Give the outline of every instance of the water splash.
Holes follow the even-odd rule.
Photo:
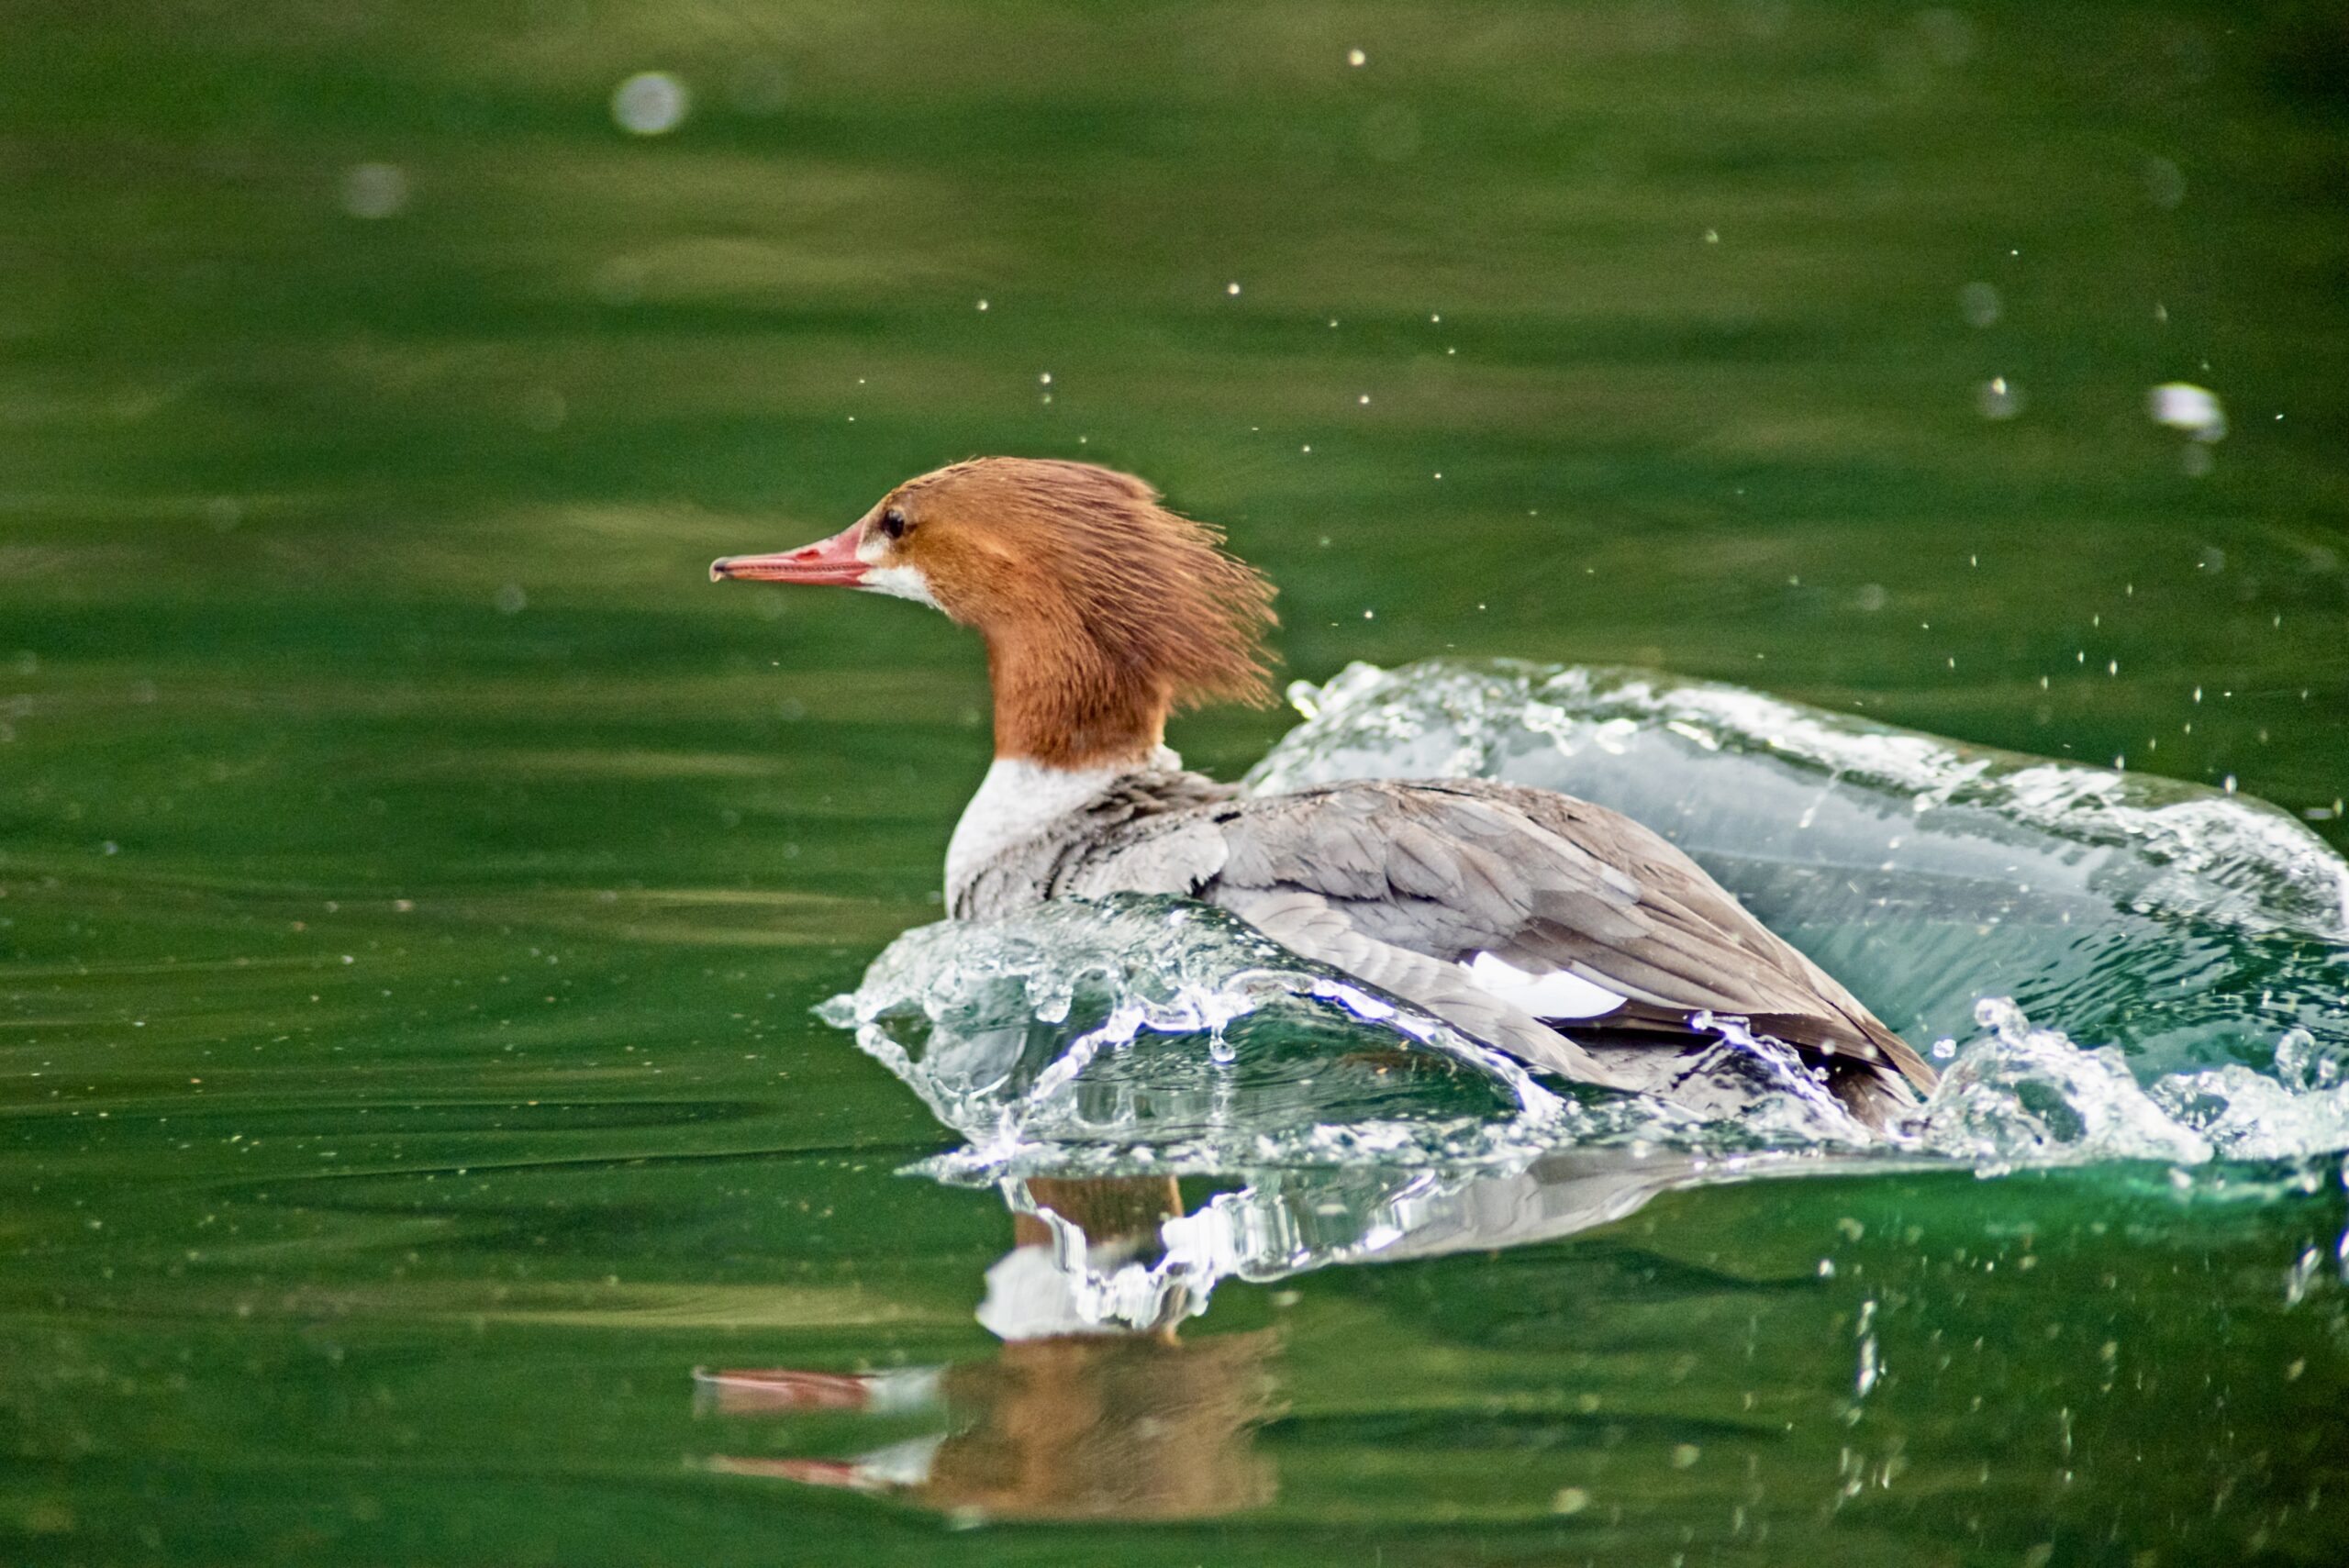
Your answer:
[[[936,1164],[936,1173],[991,1176],[1013,1171],[1220,1170],[1239,1164],[1432,1163],[1486,1166],[1527,1156],[1564,1136],[1601,1136],[1633,1116],[1603,1095],[1579,1098],[1551,1092],[1512,1058],[1350,976],[1296,956],[1224,912],[1180,899],[1122,895],[1098,901],[1062,900],[995,922],[944,922],[903,935],[876,960],[857,992],[830,999],[818,1012],[909,1084],[972,1147]]]
[[[1628,810],[1664,832],[1915,1040],[1947,1034],[1945,1080],[1911,1123],[1886,1140],[1855,1125],[1783,1046],[1721,1018],[1714,1066],[1763,1086],[1765,1111],[1718,1120],[1644,1096],[1544,1085],[1511,1059],[1408,1005],[1284,950],[1226,914],[1182,900],[1132,896],[1046,906],[997,923],[946,923],[907,933],[822,1014],[910,1084],[969,1145],[923,1167],[959,1183],[1045,1174],[1398,1171],[1464,1180],[1508,1179],[1564,1150],[1638,1159],[1661,1150],[1695,1171],[1756,1158],[1954,1158],[1987,1170],[2098,1161],[2304,1160],[2349,1148],[2348,866],[2297,822],[2256,802],[2165,781],[1984,751],[1730,688],[1616,672],[1442,663],[1391,673],[1356,666],[1327,687],[1297,693],[1307,717],[1252,777],[1260,791],[1347,776],[1490,776],[1558,787]],[[1204,1230],[1145,1291],[1156,1301],[1183,1295],[1184,1256],[1244,1273],[1259,1251],[1209,1242]],[[1351,1197],[1338,1206],[1374,1236],[1393,1229]],[[1286,1234],[1258,1214],[1250,1236]]]
[[[1559,1150],[1667,1151],[1712,1160],[1764,1153],[1932,1153],[1996,1169],[2122,1159],[2196,1165],[2216,1159],[2290,1160],[2349,1149],[2349,1084],[2343,1053],[2296,1029],[2275,1046],[2273,1075],[2235,1063],[2166,1074],[2142,1085],[2118,1047],[2084,1048],[2002,996],[1976,1004],[1977,1031],[1954,1044],[1941,1084],[1910,1123],[1880,1140],[1852,1119],[1787,1048],[1731,1018],[1704,1019],[1720,1037],[1714,1050],[1765,1092],[1761,1110],[1718,1120],[1649,1096],[1584,1089],[1553,1093],[1513,1060],[1407,1005],[1286,952],[1223,912],[1174,898],[1124,896],[1048,905],[999,922],[943,923],[909,932],[883,953],[859,989],[819,1009],[916,1091],[970,1146],[927,1163],[930,1174],[967,1184],[1008,1176],[1373,1167],[1476,1174],[1512,1171]]]
[[[1920,1040],[1970,1032],[1977,998],[2003,995],[2081,1038],[2124,1048],[2140,1072],[2180,1071],[2231,1060],[2264,1069],[2278,1038],[2299,1028],[2321,1040],[2349,1040],[2349,864],[2296,818],[2258,801],[2174,781],[1975,748],[1724,685],[1620,670],[1442,661],[1390,671],[1355,664],[1325,686],[1292,692],[1306,717],[1251,773],[1251,787],[1269,792],[1354,776],[1479,776],[1555,788],[1628,813],[1678,844],[1758,915],[1868,1000],[1897,1030]]]
[[[1987,840],[1988,848],[2031,860],[2079,856],[2074,873],[2045,885],[2093,889],[2116,903],[2212,919],[2245,929],[2297,931],[2349,942],[2349,864],[2288,813],[2247,797],[2156,776],[2118,772],[1950,741],[1722,684],[1679,680],[1631,669],[1544,666],[1513,661],[1433,661],[1390,671],[1352,664],[1326,685],[1295,684],[1289,695],[1308,721],[1287,734],[1249,775],[1250,786],[1261,794],[1355,776],[1489,776],[1562,788],[1634,813],[1667,836],[1706,839],[1731,820],[1801,860],[1832,858],[1836,847],[1889,851],[1890,868],[1921,873],[1988,867],[1991,858],[1940,840]],[[1888,806],[1918,832],[1899,845],[1880,835],[1842,831],[1855,820],[1892,820]],[[1856,864],[1883,862],[1881,852],[1853,856]],[[2041,868],[2002,863],[1998,873]]]

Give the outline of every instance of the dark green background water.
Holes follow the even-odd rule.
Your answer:
[[[1854,1177],[1685,1194],[1580,1242],[1225,1289],[1189,1340],[1255,1332],[1277,1398],[1249,1440],[1278,1475],[1276,1500],[1213,1523],[950,1528],[925,1510],[707,1471],[712,1454],[850,1453],[899,1433],[695,1414],[689,1368],[986,1361],[970,1309],[1010,1227],[996,1199],[890,1174],[946,1140],[906,1091],[806,1013],[933,906],[945,832],[986,758],[983,672],[961,633],[907,606],[710,587],[708,558],[831,533],[899,477],[974,451],[1091,456],[1146,473],[1278,578],[1294,673],[1443,651],[1661,664],[1988,743],[2219,780],[2328,819],[2349,773],[2349,33],[2332,6],[1448,6],[8,4],[0,19],[0,1556],[53,1563],[2334,1562],[2349,1529],[2339,1182],[2244,1170],[2179,1191],[2158,1171]],[[2146,388],[2175,378],[2216,389],[2233,428],[2209,453],[2145,418]],[[618,130],[612,89],[659,68],[695,95],[670,135]],[[1284,721],[1243,713],[1186,723],[1192,760],[1236,772]],[[399,210],[353,217],[351,169],[396,166]],[[1864,1309],[1887,1371],[1854,1399]],[[1997,320],[1969,323],[1965,285],[1996,291]]]

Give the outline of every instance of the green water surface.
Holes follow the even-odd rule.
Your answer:
[[[898,478],[976,451],[1091,457],[1145,473],[1277,579],[1290,673],[1457,652],[1664,666],[1985,743],[2241,785],[2349,840],[2349,34],[2333,6],[1716,4],[1420,6],[141,3],[0,6],[0,1562],[36,1563],[2338,1563],[2349,1537],[2349,1318],[2338,1167],[1866,1174],[1683,1192],[1575,1240],[1221,1288],[1208,1315],[1100,1375],[1099,1438],[1054,1450],[1063,1473],[1131,1462],[1117,1434],[1205,1347],[1238,1410],[1218,1441],[1231,1479],[1184,1518],[1034,1521],[713,1469],[712,1459],[849,1456],[921,1431],[914,1418],[743,1416],[696,1404],[693,1368],[952,1365],[984,1388],[1010,1353],[971,1317],[1013,1225],[997,1197],[892,1173],[951,1141],[908,1092],[807,1012],[935,906],[945,833],[987,760],[984,671],[962,632],[909,605],[709,585],[708,559],[830,534]],[[1244,711],[1187,719],[1174,739],[1197,764],[1236,774],[1286,721]],[[2147,389],[2176,379],[2215,390],[2231,428],[2207,444],[2148,421]],[[691,106],[663,135],[617,126],[611,95],[642,71],[673,72]]]

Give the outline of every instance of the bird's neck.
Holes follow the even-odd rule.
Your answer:
[[[1141,768],[1162,747],[1172,695],[1171,684],[1163,675],[1117,658],[1086,635],[1080,624],[1043,620],[989,633],[986,639],[994,701],[995,751],[998,762],[1023,762],[1049,771],[1092,774],[1105,768]]]

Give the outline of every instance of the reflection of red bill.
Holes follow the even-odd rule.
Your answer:
[[[707,1462],[708,1468],[718,1473],[785,1480],[806,1485],[873,1493],[920,1487],[928,1482],[947,1434],[936,1433],[889,1445],[846,1461],[819,1459],[716,1456]]]
[[[729,1369],[712,1372],[696,1368],[695,1374],[697,1388],[711,1399],[718,1412],[731,1414],[782,1410],[863,1411],[873,1405],[873,1377],[783,1369]]]
[[[707,1461],[708,1468],[718,1473],[781,1479],[814,1485],[865,1491],[884,1490],[892,1483],[854,1462],[841,1461],[715,1456]]]
[[[704,1408],[724,1416],[827,1411],[893,1414],[931,1409],[942,1403],[942,1368],[905,1366],[870,1373],[838,1373],[780,1368],[695,1370],[697,1398]]]

